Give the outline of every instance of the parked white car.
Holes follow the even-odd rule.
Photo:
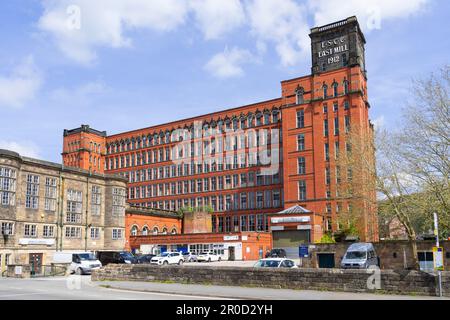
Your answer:
[[[53,256],[53,263],[68,264],[70,263],[69,268],[70,273],[75,273],[79,275],[86,274],[91,274],[92,270],[101,268],[102,266],[101,262],[97,259],[93,253],[89,252],[55,252]]]
[[[205,261],[209,262],[214,261],[221,261],[221,256],[211,251],[212,252],[204,252],[200,253],[197,257],[197,261]]]
[[[283,258],[265,258],[267,259],[262,259],[257,262],[254,266],[256,268],[298,268],[294,261],[289,259]]]
[[[179,252],[165,252],[152,258],[150,262],[151,264],[162,265],[176,264],[180,265],[184,263],[184,259],[183,255]]]

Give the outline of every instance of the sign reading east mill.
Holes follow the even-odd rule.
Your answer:
[[[317,53],[319,59],[322,63],[326,62],[328,64],[339,63],[345,56],[341,55],[345,52],[349,50],[348,40],[348,36],[342,36],[329,40],[320,42],[320,47]]]

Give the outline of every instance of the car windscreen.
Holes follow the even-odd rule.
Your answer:
[[[126,260],[130,260],[134,258],[132,254],[127,252],[122,252],[124,253],[120,253],[120,256]]]
[[[160,257],[165,257],[169,255],[169,253],[167,252],[165,252],[158,255]]]
[[[255,265],[255,267],[273,267],[275,268],[279,266],[280,262],[281,261],[275,260],[259,260]]]
[[[367,253],[364,251],[350,251],[346,253],[346,259],[366,259],[366,257]]]
[[[88,261],[97,260],[95,256],[96,255],[94,255],[90,253],[79,253],[81,254],[77,254],[77,258],[78,256],[81,261]]]

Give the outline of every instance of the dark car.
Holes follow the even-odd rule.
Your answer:
[[[276,249],[272,249],[267,255],[266,253],[266,258],[286,258],[286,251],[284,249],[278,248],[274,248]]]
[[[152,258],[156,256],[153,254],[144,254],[137,257],[137,263],[140,264],[150,264]]]
[[[123,252],[102,251],[97,253],[98,261],[99,259],[103,266],[104,266],[110,263],[119,264],[133,264],[138,263],[136,257],[132,254],[129,252],[121,251]]]

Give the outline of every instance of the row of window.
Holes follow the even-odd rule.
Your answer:
[[[156,235],[160,234],[165,235],[169,234],[168,233],[168,229],[167,227],[163,227],[160,232],[159,228],[156,226],[153,227],[151,232],[150,234],[150,230],[148,226],[144,226],[140,231],[138,226],[134,225],[131,229],[130,232],[131,236],[144,235],[151,235],[149,234]],[[177,234],[177,228],[173,227],[170,232],[170,234]]]
[[[278,208],[283,206],[283,202],[282,191],[278,190],[264,190],[266,191],[249,192],[245,192],[222,195],[214,196],[209,196],[193,198],[188,198],[140,203],[141,206],[151,207],[156,209],[160,209],[176,211],[184,207],[195,207],[210,206],[214,212],[232,211],[253,209],[274,208]]]
[[[192,143],[181,143],[174,146],[139,152],[113,157],[106,157],[105,168],[110,170],[130,167],[158,163],[168,161],[179,160],[180,163],[182,159],[190,160],[184,162],[191,162],[196,158],[201,158],[201,161],[208,157],[209,162],[219,165],[224,163],[228,164],[232,163],[232,157],[240,156],[241,160],[240,163],[246,166],[258,163],[257,159],[257,155],[266,154],[277,151],[282,138],[281,129],[270,133],[249,135],[243,134],[238,136],[226,137],[224,146],[222,138],[214,139]],[[222,158],[223,152],[230,151],[237,151],[243,150],[240,155],[234,154],[228,154]],[[245,156],[246,152],[253,156]],[[273,142],[278,142],[278,144],[273,146]],[[256,149],[251,151],[245,148]]]
[[[335,81],[331,84],[332,92],[330,96],[328,89],[329,91],[328,85],[324,83],[322,86],[322,97],[325,99],[331,97],[337,97],[340,95],[339,90],[339,83]],[[304,95],[305,91],[303,87],[298,87],[295,92],[296,96],[296,102],[297,104],[301,104],[305,102],[304,99]],[[341,94],[346,95],[349,93],[349,85],[350,85],[348,80],[344,79],[343,83],[342,84],[343,89],[341,93]],[[346,55],[343,55],[345,58],[346,59]]]
[[[66,238],[73,238],[80,239],[82,232],[82,227],[74,226],[66,226],[64,233]],[[38,226],[35,224],[25,224],[23,231],[23,236],[31,238],[35,238],[39,236]],[[1,222],[1,235],[15,235],[15,227],[14,222]],[[42,238],[55,238],[55,225],[42,225]],[[100,239],[100,227],[90,227],[90,238],[94,240]],[[117,228],[112,230],[112,238],[117,240],[123,238],[123,230]]]
[[[268,231],[269,225],[268,220],[268,216],[265,214],[251,214],[247,215],[219,216],[212,215],[212,226],[213,232],[235,232],[258,231]]]
[[[89,144],[89,151],[100,154],[102,152],[102,148],[100,143],[98,143],[91,141]],[[68,152],[73,152],[78,151],[81,147],[80,141],[78,139],[77,141],[73,141],[68,143]]]
[[[149,198],[156,197],[174,195],[180,195],[193,193],[242,188],[248,187],[269,185],[281,183],[281,174],[279,173],[272,175],[257,173],[256,170],[239,174],[220,176],[207,177],[202,179],[183,180],[175,182],[167,183],[152,184],[134,187],[132,186],[129,187],[129,199]],[[147,180],[145,176],[146,170],[135,172],[132,173],[136,175],[137,180],[130,180],[130,182],[151,181],[157,180],[149,178]]]
[[[206,137],[211,135],[222,134],[224,131],[241,129],[242,130],[256,126],[268,125],[272,123],[278,123],[280,120],[280,114],[279,110],[273,110],[272,113],[268,112],[263,113],[259,112],[255,115],[251,114],[240,119],[237,118],[215,121],[210,124],[198,125],[200,126],[194,125],[189,129],[174,130],[150,134],[131,138],[124,141],[117,141],[107,145],[107,154],[129,151],[153,146],[173,142],[178,142],[182,140],[194,139],[202,137]]]
[[[305,126],[305,114],[304,109],[301,109],[296,112],[296,118],[297,128],[304,128]],[[346,132],[348,132],[350,125],[350,116],[345,114],[344,119],[344,120]],[[335,136],[339,134],[339,118],[336,116],[334,119]],[[328,134],[328,119],[324,119],[324,135],[327,136]],[[347,110],[349,109],[348,101],[344,101],[344,109]],[[333,109],[336,113],[338,106],[336,102],[333,106]],[[324,107],[324,113],[325,115],[328,111],[327,107],[325,104]]]

